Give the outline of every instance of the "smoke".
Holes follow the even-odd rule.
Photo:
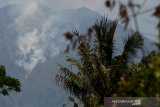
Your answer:
[[[46,13],[44,13],[42,8],[35,2],[30,3],[30,4],[23,8],[21,15],[17,18],[15,22],[17,27],[18,34],[17,45],[18,49],[16,53],[20,57],[16,60],[16,64],[21,67],[23,68],[30,73],[31,73],[38,64],[46,61],[48,56],[49,57],[52,58],[59,54],[64,48],[66,44],[66,42],[62,36],[61,36],[64,30],[65,32],[65,29],[60,29],[53,25],[58,22],[56,21],[60,22],[60,18],[56,16],[52,15],[46,15]]]
[[[26,70],[31,72],[36,66],[39,62],[43,62],[47,59],[44,56],[43,50],[41,46],[39,45],[40,43],[40,37],[37,36],[38,32],[35,28],[35,30],[32,31],[34,32],[30,32],[23,36],[21,36],[18,38],[17,45],[19,50],[18,52],[20,57],[22,57],[18,60],[16,60],[16,62],[19,66],[24,68]]]
[[[22,7],[20,15],[16,18],[15,22],[16,26],[16,31],[18,32],[17,39],[17,46],[18,50],[16,52],[16,56],[19,56],[18,57],[15,62],[17,65],[23,68],[29,73],[31,73],[36,67],[39,63],[41,63],[45,62],[48,58],[50,59],[55,57],[56,56],[65,49],[67,43],[68,43],[62,35],[64,32],[73,30],[73,28],[75,28],[79,29],[80,25],[82,25],[82,22],[87,26],[87,24],[92,23],[93,19],[98,19],[95,17],[90,16],[92,19],[89,19],[90,20],[86,22],[82,21],[79,20],[85,20],[80,18],[82,13],[75,13],[78,11],[73,11],[74,15],[71,14],[69,9],[69,12],[65,12],[68,10],[62,10],[71,6],[71,8],[75,8],[73,4],[76,2],[74,1],[74,3],[70,2],[74,0],[62,0],[64,2],[61,2],[57,0],[51,1],[53,0],[34,0],[32,1],[30,0],[23,3],[18,0],[13,1],[23,6]],[[84,0],[77,2],[81,4],[81,7]],[[65,7],[60,8],[59,6],[63,5],[63,7],[65,3]],[[87,13],[85,17],[87,18],[89,14]],[[50,3],[54,5],[51,7]],[[75,15],[77,15],[76,18],[75,19]],[[76,6],[77,5],[78,7],[78,4],[74,5]]]

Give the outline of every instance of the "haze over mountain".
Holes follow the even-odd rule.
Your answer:
[[[23,7],[16,5],[9,5],[4,7],[0,9],[0,64],[5,65],[7,69],[7,73],[21,80],[22,86],[22,93],[14,93],[6,97],[0,95],[0,105],[3,105],[3,107],[55,107],[59,107],[66,102],[67,98],[66,92],[58,87],[55,82],[54,77],[57,72],[58,72],[58,68],[56,63],[65,64],[65,54],[62,53],[67,43],[62,35],[66,31],[71,31],[76,29],[83,33],[90,26],[94,24],[96,20],[101,18],[101,15],[84,7],[74,10],[73,9],[57,11],[52,11],[48,8],[40,6],[35,3],[33,3]],[[115,37],[117,45],[117,54],[121,53],[123,46],[122,37],[125,37],[126,33],[121,25],[118,25],[116,32]],[[156,49],[154,45],[149,40],[145,38],[145,53],[149,52],[152,50]],[[68,54],[73,56],[73,53]]]

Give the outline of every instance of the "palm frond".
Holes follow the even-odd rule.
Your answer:
[[[73,66],[75,67],[80,71],[82,68],[80,61],[76,59],[71,57],[67,57],[66,61],[70,63],[71,65],[75,65]]]
[[[114,37],[117,25],[118,21],[116,20],[117,21],[113,21],[107,33],[108,36],[107,37],[106,44],[107,42],[106,46],[107,44],[105,51],[105,52],[107,56],[106,56],[109,61],[110,64],[111,62],[111,61],[114,49],[115,45],[114,47]]]
[[[60,73],[57,75],[56,76],[56,80],[58,85],[61,86],[68,91],[73,95],[77,96],[75,97],[80,97],[80,95],[84,95],[90,93],[91,91],[90,87],[89,89],[88,86],[88,82],[84,80],[87,80],[85,79],[84,78],[81,74],[82,73],[75,73],[67,68],[61,65],[59,65],[60,67],[60,71],[59,69]]]
[[[138,50],[142,50],[143,46],[143,38],[140,33],[136,32],[134,33],[125,40],[124,49],[122,53],[122,56],[124,60],[128,63],[134,63],[134,58],[137,57]]]
[[[111,63],[112,56],[114,48],[114,35],[117,25],[117,21],[112,21],[114,22],[107,20],[109,19],[104,18],[99,22],[95,23],[94,28],[94,29],[96,33],[96,46],[98,50],[98,52],[102,55],[100,55],[104,61],[104,63]]]

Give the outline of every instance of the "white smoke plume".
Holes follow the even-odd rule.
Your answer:
[[[73,0],[61,0],[64,2],[61,2],[57,0],[34,0],[32,1],[30,0],[23,3],[19,0],[15,0],[15,2],[20,4],[23,7],[19,16],[15,21],[16,27],[16,31],[18,32],[17,41],[17,45],[18,49],[16,53],[16,56],[18,56],[17,60],[15,61],[17,65],[23,68],[30,73],[34,70],[39,63],[43,63],[44,62],[49,58],[53,58],[65,49],[67,43],[68,43],[62,35],[65,31],[70,31],[76,28],[77,30],[82,24],[83,23],[85,23],[87,29],[87,23],[93,24],[97,19],[95,15],[94,16],[90,16],[90,12],[86,11],[84,12],[89,12],[84,14],[83,9],[81,13],[80,11],[81,10],[73,11],[75,10],[71,10],[76,7],[72,6],[74,3],[78,6],[77,2],[81,4],[80,6],[84,6],[82,4],[85,4],[83,0],[81,1],[72,3]],[[62,10],[69,7],[73,8],[69,10]],[[91,19],[86,20],[87,16],[88,14],[90,18]],[[52,8],[50,4],[54,4]],[[62,5],[62,8],[58,6]],[[84,28],[85,30],[84,25],[83,25],[83,30]],[[83,16],[85,15],[85,19]],[[71,14],[74,13],[74,15]],[[77,15],[76,17],[74,16]]]
[[[32,31],[34,32],[30,32],[23,36],[20,36],[18,39],[17,43],[19,51],[18,52],[20,56],[21,56],[19,60],[16,61],[17,64],[21,67],[22,67],[26,70],[31,72],[39,62],[43,62],[47,59],[44,56],[43,50],[39,44],[40,43],[40,39],[37,34],[38,34],[37,30]]]
[[[64,48],[66,44],[65,39],[61,36],[63,32],[62,28],[61,30],[55,26],[54,25],[55,22],[59,20],[59,18],[55,18],[58,16],[54,16],[52,15],[46,16],[45,13],[43,13],[36,2],[33,2],[25,7],[22,12],[22,13],[17,19],[15,22],[17,26],[18,36],[17,45],[18,49],[17,53],[19,57],[20,58],[16,60],[16,64],[23,68],[30,73],[31,72],[32,72],[37,65],[38,63],[42,63],[47,60],[46,58],[50,56],[52,58],[60,53]],[[49,56],[47,56],[48,54],[49,52]]]

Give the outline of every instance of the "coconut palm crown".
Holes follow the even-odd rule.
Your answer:
[[[86,107],[92,107],[103,104],[104,97],[109,97],[113,96],[118,92],[116,89],[117,83],[122,75],[127,77],[132,76],[131,67],[130,69],[130,64],[134,63],[134,58],[136,57],[139,50],[142,50],[143,46],[143,38],[140,33],[136,32],[126,38],[125,38],[123,50],[122,54],[114,57],[113,54],[116,50],[116,47],[114,38],[117,25],[118,21],[117,20],[113,21],[111,21],[106,18],[102,18],[101,20],[96,22],[92,28],[91,31],[93,38],[92,37],[92,42],[88,42],[86,39],[82,39],[81,35],[77,32],[73,32],[74,37],[76,37],[78,42],[77,54],[79,55],[79,58],[77,58],[67,57],[66,61],[68,61],[71,66],[74,66],[74,69],[71,69],[62,65],[60,65],[59,74],[56,75],[56,79],[59,86],[61,86],[71,94],[82,101]],[[93,103],[89,103],[88,104],[87,100],[88,100]],[[93,102],[93,101],[91,100],[98,101],[94,103]]]

